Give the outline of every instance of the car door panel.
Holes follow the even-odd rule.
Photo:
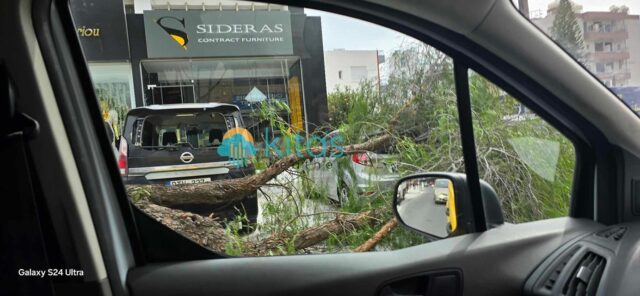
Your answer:
[[[461,270],[464,295],[508,295],[519,294],[527,277],[546,256],[563,244],[604,227],[591,221],[571,218],[558,218],[521,224],[506,224],[479,234],[470,234],[395,251],[345,254],[307,255],[280,257],[234,258],[163,264],[153,264],[131,270],[128,276],[129,287],[134,295],[197,295],[202,294],[225,295],[229,294],[258,295],[378,295],[387,283],[392,283],[394,279],[401,279],[428,272],[447,270]]]

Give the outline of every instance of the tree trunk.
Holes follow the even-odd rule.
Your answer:
[[[379,216],[378,212],[368,211],[367,212],[339,215],[334,219],[296,233],[293,237],[282,234],[273,235],[265,239],[254,241],[247,240],[238,242],[242,245],[242,255],[255,256],[262,256],[272,254],[283,254],[289,251],[288,246],[292,246],[295,251],[310,247],[323,242],[331,235],[338,235],[359,229],[376,221]],[[225,253],[225,245],[231,240],[238,239],[228,235],[223,226],[216,218],[211,216],[207,217],[192,213],[156,205],[143,199],[134,204],[139,208],[154,219],[175,231],[201,245],[219,253]]]
[[[368,224],[373,224],[376,220],[376,213],[372,211],[362,212],[362,213],[347,215],[340,215],[335,219],[305,230],[296,234],[293,243],[295,249],[298,250],[312,246],[321,242],[329,238],[330,234],[339,235],[347,232],[356,230]]]
[[[301,250],[319,244],[326,240],[332,235],[340,235],[357,230],[367,225],[373,224],[379,218],[379,213],[374,211],[366,211],[366,212],[342,215],[339,215],[334,219],[304,230],[297,233],[292,237],[280,234],[271,236],[258,242],[248,242],[246,245],[246,255],[262,256],[272,254],[283,254],[291,248],[295,251]]]
[[[321,147],[314,147],[310,149],[288,155],[278,160],[262,172],[254,175],[241,178],[220,180],[207,183],[172,186],[166,186],[161,184],[147,185],[127,185],[127,191],[131,196],[131,191],[141,188],[150,193],[149,200],[156,204],[171,207],[187,204],[217,204],[225,202],[236,201],[242,200],[246,196],[256,191],[262,186],[272,179],[300,161],[317,157],[322,154],[327,155],[337,151],[323,151]],[[387,134],[371,139],[364,143],[349,145],[343,147],[344,154],[349,154],[364,151],[371,150],[385,144],[391,140],[391,136]]]
[[[369,251],[373,248],[397,226],[397,219],[394,217],[384,225],[380,229],[374,236],[358,247],[353,252],[365,252]]]
[[[175,231],[205,247],[220,253],[224,252],[225,243],[228,238],[222,225],[215,218],[211,217],[202,216],[188,212],[168,208],[151,203],[143,199],[135,203],[137,207],[154,219]]]

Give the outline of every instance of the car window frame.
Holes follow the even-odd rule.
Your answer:
[[[588,199],[593,191],[593,186],[578,186],[593,179],[596,164],[591,159],[595,151],[586,143],[606,139],[601,135],[592,135],[576,132],[575,126],[584,126],[590,132],[594,132],[587,120],[567,107],[557,108],[559,112],[566,111],[562,117],[548,111],[548,106],[543,107],[535,97],[547,95],[554,97],[547,90],[534,82],[524,74],[465,37],[437,25],[412,16],[393,11],[377,4],[369,4],[365,7],[350,3],[303,3],[276,0],[269,2],[298,6],[331,12],[373,23],[415,38],[445,53],[466,70],[470,69],[486,77],[503,89],[522,99],[522,103],[533,111],[573,142],[576,150],[576,169],[581,172],[575,174],[572,192],[571,217],[593,218],[593,204],[590,209]],[[99,106],[89,98],[96,98],[90,79],[78,79],[77,84],[84,95],[77,93],[63,99],[60,93],[55,94],[62,108],[70,108],[72,100],[85,99],[86,103],[75,108],[84,115],[73,120],[83,120],[98,131],[93,138],[94,145],[77,148],[86,141],[71,141],[76,149],[95,149],[102,152],[104,163],[97,167],[78,167],[82,172],[102,170],[93,182],[85,181],[84,187],[104,190],[105,183],[113,187],[113,193],[104,196],[116,196],[132,250],[135,265],[143,265],[145,261],[135,219],[121,180],[111,150],[105,133],[101,133],[98,125],[100,116],[91,117],[99,114]],[[49,37],[42,45],[47,64],[60,63],[58,54],[68,55],[65,61],[77,70],[76,77],[89,77],[88,70],[71,18],[71,13],[65,0],[56,0],[53,11],[48,11],[46,5],[33,8],[35,18],[59,17],[61,28],[42,27],[36,28],[38,39],[46,39],[45,34],[55,31],[53,36],[65,36],[56,42]],[[48,51],[60,44],[61,39],[69,49],[69,53]],[[394,15],[401,15],[392,21],[386,18]],[[67,130],[80,128],[67,125]],[[465,149],[474,155],[475,149]],[[92,215],[98,210],[93,206]],[[66,121],[70,120],[67,112]],[[70,133],[70,138],[77,137]],[[477,194],[475,200],[480,201]],[[480,181],[475,176],[474,181]],[[557,100],[557,104],[563,105]]]

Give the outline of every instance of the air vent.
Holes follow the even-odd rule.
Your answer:
[[[563,255],[562,260],[561,260],[554,266],[553,270],[548,276],[544,283],[543,287],[549,290],[552,290],[556,283],[558,278],[570,260],[576,252],[579,249],[575,248]]]
[[[618,241],[623,237],[627,229],[626,227],[612,227],[614,228],[609,228],[597,233],[596,235],[602,237]]]
[[[588,296],[595,295],[606,264],[606,259],[592,252],[587,252],[582,258],[568,279],[563,289],[563,295],[570,296]]]

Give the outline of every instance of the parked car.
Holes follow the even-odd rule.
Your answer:
[[[435,183],[434,184],[434,202],[438,204],[442,204],[446,203],[449,197],[449,185],[450,181],[446,179],[436,179]]]
[[[321,157],[305,162],[305,167],[310,172],[310,176],[314,184],[326,184],[325,188],[330,199],[340,203],[345,202],[350,196],[361,195],[370,195],[383,189],[392,189],[399,177],[397,170],[397,163],[394,156],[390,153],[389,147],[383,147],[372,151],[366,151],[340,157]],[[340,130],[335,130],[326,135],[324,139],[328,142],[333,138],[341,135]]]
[[[252,163],[240,167],[228,157],[219,155],[217,149],[222,143],[225,132],[230,129],[244,126],[241,114],[237,106],[229,104],[211,103],[202,104],[181,104],[151,105],[130,110],[127,115],[119,148],[118,165],[125,184],[163,184],[167,186],[180,186],[186,184],[204,183],[222,179],[243,177],[256,173]],[[189,204],[179,208],[204,215],[212,214],[223,219],[233,219],[241,208],[245,211],[249,222],[255,223],[258,211],[257,194],[253,193],[240,202],[234,202],[215,205]]]

